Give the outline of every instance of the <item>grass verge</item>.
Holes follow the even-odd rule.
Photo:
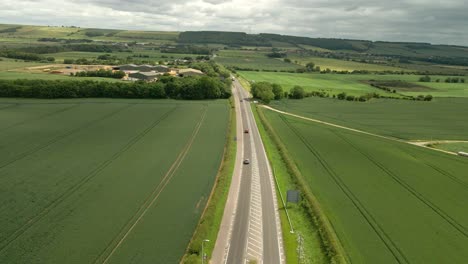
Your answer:
[[[286,148],[263,114],[261,109],[255,106],[253,110],[268,156],[277,177],[279,186],[284,195],[288,189],[296,189],[300,191],[303,199],[299,204],[288,205],[288,210],[295,233],[291,235],[289,225],[283,205],[280,203],[279,207],[282,226],[284,245],[287,263],[349,263],[347,256],[342,247],[331,225],[326,216],[320,207],[315,197],[306,186],[305,181],[302,175],[289,154]],[[302,246],[299,248],[298,237],[299,233],[303,239]]]
[[[214,247],[222,219],[231,181],[235,163],[237,145],[233,139],[236,135],[236,117],[233,100],[231,97],[230,102],[231,107],[230,114],[230,121],[227,130],[227,137],[222,162],[214,185],[209,199],[202,215],[192,238],[188,246],[185,254],[182,258],[181,263],[190,264],[201,263],[202,241],[206,239],[211,241],[204,244],[204,251],[207,255],[207,259],[210,259],[211,254]]]

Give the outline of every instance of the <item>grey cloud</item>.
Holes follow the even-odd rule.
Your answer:
[[[136,0],[83,0],[78,4],[71,0],[56,1],[52,0],[22,1],[1,0],[0,5],[0,23],[31,23],[93,27],[151,30],[211,30],[244,31],[255,33],[265,32],[316,37],[329,37],[397,41],[415,41],[448,44],[468,45],[468,38],[465,34],[466,18],[468,7],[464,0],[401,0],[385,1],[357,0],[205,0],[188,1],[184,0],[160,1]]]

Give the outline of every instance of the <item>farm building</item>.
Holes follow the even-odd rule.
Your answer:
[[[196,69],[188,68],[186,69],[181,69],[178,71],[178,75],[181,77],[194,76],[198,76],[203,75],[205,74],[201,71]]]
[[[136,71],[137,69],[136,70],[137,65],[133,64],[128,64],[124,65],[113,67],[114,70],[129,71]]]
[[[157,65],[153,66],[153,69],[158,72],[169,72],[170,70],[170,68],[164,65]]]
[[[135,73],[130,73],[128,76],[130,80],[141,80],[149,82],[157,80],[159,76],[163,75],[162,73],[150,72],[137,72]]]

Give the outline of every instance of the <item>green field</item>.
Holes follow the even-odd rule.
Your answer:
[[[228,67],[237,67],[243,69],[255,69],[271,71],[276,70],[295,70],[303,67],[293,63],[289,63],[285,62],[281,59],[273,58],[269,58],[265,55],[269,52],[262,51],[248,50],[220,50],[217,54],[215,61]]]
[[[157,51],[134,49],[132,53],[128,52],[116,52],[109,54],[116,57],[120,59],[125,59],[128,57],[143,55],[148,57],[133,57],[136,59],[148,60],[152,60],[156,62],[159,60],[166,60],[169,58],[176,58],[193,57],[198,55],[190,54],[164,53]],[[74,59],[74,60],[82,58],[89,59],[95,59],[99,56],[107,53],[93,52],[84,52],[74,51],[72,52],[63,52],[46,54],[46,56],[50,56],[54,57],[58,61],[62,61],[65,59]]]
[[[21,68],[20,69],[27,67],[30,67],[43,65],[43,64],[35,62],[26,62],[19,60],[10,59],[4,58],[0,58],[0,71],[8,71],[17,69]]]
[[[306,181],[306,188],[314,194],[332,225],[351,263],[464,263],[468,257],[468,252],[464,249],[468,247],[468,214],[466,210],[466,202],[468,198],[468,159],[437,152],[396,141],[380,138],[282,115],[268,110],[261,110],[287,149]]]
[[[398,92],[405,95],[431,94],[437,97],[468,97],[468,83],[443,83],[447,76],[431,76],[434,80],[438,79],[443,81],[438,83],[434,82],[428,83],[417,82],[421,76],[415,75],[398,75],[364,74],[310,74],[265,72],[245,71],[240,71],[239,74],[246,79],[250,81],[264,81],[281,84],[287,90],[296,85],[302,86],[306,91],[325,91],[331,94],[336,94],[342,92],[352,95],[362,95],[368,93],[375,92],[384,95],[396,96],[394,94],[375,88],[364,82],[371,80],[380,80],[393,81],[400,80],[412,84],[429,87],[422,91],[413,91],[407,90]]]
[[[0,263],[177,263],[182,256],[197,224],[213,185],[221,160],[224,147],[229,113],[227,101],[184,102],[168,100],[146,100],[78,99],[60,100],[0,99],[0,204],[2,212],[0,220]]]
[[[312,62],[317,66],[324,70],[328,68],[332,70],[341,71],[368,70],[366,71],[400,71],[404,70],[402,68],[384,65],[365,63],[335,59],[318,57],[309,57],[291,56],[290,59],[296,61],[300,64],[305,66],[307,63]]]
[[[116,41],[114,42],[127,41],[149,42],[158,43],[173,43],[177,40],[179,33],[175,32],[147,31],[126,30],[81,28],[71,27],[45,26],[23,25],[10,25],[0,24],[0,30],[11,28],[17,28],[16,32],[0,33],[0,38],[4,38],[10,40],[14,40],[15,42],[30,43],[35,40],[46,37],[49,38],[77,39],[91,39],[99,41]],[[85,34],[90,32],[102,34],[102,35],[89,36]]]
[[[388,99],[374,99],[366,103],[342,101],[334,99],[312,97],[301,100],[285,100],[272,102],[272,106],[278,109],[294,113],[303,116],[341,125],[374,133],[403,139],[424,140],[468,140],[468,122],[465,121],[468,114],[468,98],[439,98],[429,102]]]

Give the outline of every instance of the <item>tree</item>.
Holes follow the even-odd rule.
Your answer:
[[[427,95],[424,97],[424,101],[432,101],[433,97],[432,95]]]
[[[267,82],[260,82],[256,83],[251,84],[251,91],[254,98],[257,98],[261,100],[265,103],[267,104],[272,100],[275,98],[275,94],[273,92],[273,88],[271,84]]]
[[[346,99],[347,95],[345,92],[341,92],[343,93],[339,93],[337,96],[337,97],[339,100],[343,100]]]
[[[311,72],[315,70],[315,63],[311,62],[310,62],[306,64],[306,68],[308,72]]]
[[[306,94],[304,88],[301,88],[303,87],[295,85],[290,91],[289,98],[296,99],[302,99],[304,98]]]
[[[272,91],[274,95],[274,98],[275,100],[279,100],[283,98],[284,94],[284,92],[282,88],[279,84],[274,83],[273,85],[272,83]]]
[[[419,78],[419,82],[431,82],[431,77],[427,75]]]

